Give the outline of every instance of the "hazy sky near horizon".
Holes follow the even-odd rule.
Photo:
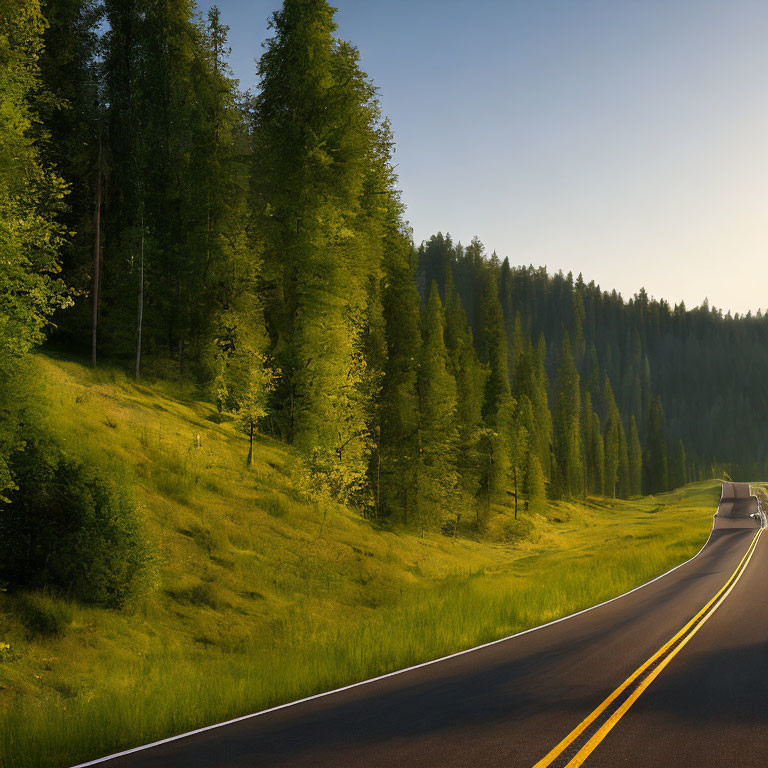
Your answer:
[[[391,118],[397,142],[396,163],[416,243],[440,230],[467,244],[474,235],[513,264],[532,264],[573,273],[630,297],[643,285],[651,295],[693,306],[708,297],[712,305],[741,312],[768,307],[768,6],[760,0],[336,0],[338,34],[359,46],[363,67],[380,89],[383,109]],[[256,87],[254,59],[261,54],[268,16],[281,5],[279,0],[218,0],[224,22],[230,26],[231,64],[243,87]],[[203,11],[214,3],[200,0]]]

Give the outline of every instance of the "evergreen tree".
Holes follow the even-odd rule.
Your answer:
[[[452,271],[448,270],[445,290],[446,300],[445,313],[446,317],[445,338],[451,370],[456,382],[457,391],[458,467],[464,500],[477,498],[480,482],[480,463],[479,444],[481,436],[482,408],[487,370],[480,364],[475,351],[471,330],[467,326],[467,318],[460,298],[454,287]]]
[[[626,433],[624,426],[623,421],[619,418],[618,429],[619,434],[618,447],[617,489],[616,493],[619,498],[628,498],[630,494],[630,477],[629,450]]]
[[[599,416],[593,411],[591,394],[587,391],[584,396],[583,418],[584,422],[584,428],[585,468],[587,492],[597,495],[603,495],[605,491],[605,456],[604,443]]]
[[[507,365],[507,342],[494,272],[490,266],[485,269],[483,289],[480,302],[481,317],[480,324],[479,357],[488,370],[484,394],[482,411],[484,429],[480,444],[481,470],[480,495],[481,499],[478,508],[478,526],[489,516],[492,501],[506,490],[510,467],[509,463],[512,422],[515,404],[510,392]]]
[[[605,491],[607,496],[612,498],[616,496],[620,458],[620,417],[609,378],[606,377],[603,388],[603,411],[605,415],[605,431],[604,435],[605,453]]]
[[[643,467],[642,462],[642,449],[639,437],[635,416],[632,415],[630,421],[630,433],[628,450],[629,454],[629,496],[637,496],[641,494],[642,490]]]
[[[36,91],[36,112],[46,134],[39,143],[43,163],[55,169],[68,185],[67,203],[58,218],[66,235],[59,249],[63,280],[70,288],[76,300],[73,307],[58,315],[54,332],[60,341],[77,350],[88,348],[95,337],[92,326],[99,317],[93,313],[99,286],[96,273],[99,266],[101,239],[99,230],[104,172],[103,133],[103,100],[100,87],[102,74],[98,66],[99,46],[98,28],[103,16],[103,5],[97,0],[45,0],[41,9],[47,21],[39,61],[42,90]]]
[[[381,460],[380,485],[382,509],[407,525],[416,503],[416,466],[418,455],[419,404],[417,390],[417,369],[420,347],[419,299],[409,258],[409,245],[401,238],[394,237],[388,245],[385,257],[385,286],[383,294],[383,309],[387,346],[387,357],[381,395]]]
[[[532,391],[530,397],[534,412],[535,438],[535,449],[545,476],[549,478],[553,439],[553,422],[548,400],[549,380],[546,368],[546,344],[543,334],[540,334],[535,351],[535,358],[532,382]]]
[[[601,430],[599,416],[593,412],[592,416],[593,424],[591,432],[593,443],[592,451],[593,469],[593,482],[594,492],[599,495],[605,495],[605,444]]]
[[[527,481],[527,472],[530,466],[529,455],[532,451],[531,442],[534,426],[534,420],[532,404],[527,395],[523,395],[515,401],[515,406],[511,422],[509,443],[510,447],[510,455],[509,459],[512,490],[514,497],[514,515],[517,520],[520,495],[524,492]]]
[[[422,529],[434,528],[441,524],[456,500],[458,481],[456,469],[457,431],[456,414],[456,383],[449,369],[448,356],[444,341],[444,315],[436,281],[433,281],[424,315],[424,332],[417,381],[419,411],[416,519],[412,521]]]
[[[672,446],[670,453],[671,457],[669,470],[670,488],[680,488],[688,482],[687,469],[687,462],[684,445],[682,439]]]
[[[545,480],[538,458],[535,453],[531,452],[528,455],[528,466],[526,474],[527,480],[526,484],[528,507],[530,513],[535,514],[545,514],[547,507],[547,502]]]
[[[581,415],[581,399],[579,377],[571,352],[570,338],[566,331],[563,338],[555,388],[557,393],[554,421],[554,451],[561,477],[562,485],[560,491],[565,497],[577,497],[582,495],[584,491],[580,419]]]
[[[488,377],[486,381],[483,405],[483,417],[489,426],[494,427],[498,424],[501,412],[507,408],[510,395],[510,389],[507,365],[507,345],[502,313],[494,271],[488,266],[484,274],[484,280],[480,303],[481,315],[479,346],[479,358],[488,369]]]
[[[268,288],[266,315],[278,377],[272,408],[285,436],[309,457],[315,476],[328,478],[336,492],[358,491],[367,467],[367,435],[364,405],[359,394],[365,370],[361,351],[366,305],[367,276],[372,268],[356,249],[362,195],[376,139],[375,123],[379,115],[373,86],[359,70],[357,49],[335,38],[334,10],[323,0],[287,0],[270,22],[274,32],[259,63],[260,92],[255,105],[255,155],[254,178],[259,223],[264,241],[264,275]]]
[[[666,491],[669,487],[667,445],[664,421],[664,416],[660,398],[656,397],[652,402],[649,411],[646,440],[643,463],[645,471],[645,491],[650,494],[654,494]]]

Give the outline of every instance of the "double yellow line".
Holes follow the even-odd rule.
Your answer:
[[[740,579],[752,557],[763,528],[757,532],[745,554],[728,580],[709,602],[679,631],[615,690],[586,718],[541,760],[533,768],[546,768],[556,762],[565,768],[576,768],[583,763],[645,690],[720,606]],[[582,747],[578,745],[586,739]]]

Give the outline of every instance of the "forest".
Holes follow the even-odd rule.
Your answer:
[[[73,523],[45,500],[45,490],[63,487],[84,512],[79,526],[102,520],[104,542],[123,542],[133,553],[91,599],[118,603],[143,555],[123,497],[97,470],[76,464],[46,435],[44,420],[35,416],[35,382],[26,373],[26,362],[37,347],[127,369],[133,376],[188,380],[224,414],[234,414],[242,427],[244,464],[251,465],[254,435],[267,434],[289,444],[303,457],[307,497],[341,501],[380,524],[455,534],[460,519],[482,532],[497,498],[511,500],[515,509],[542,510],[550,500],[657,493],[723,473],[753,480],[768,467],[765,435],[768,315],[727,315],[705,303],[693,309],[649,297],[643,289],[628,300],[578,276],[548,273],[544,267],[514,266],[515,254],[488,254],[478,238],[465,246],[440,233],[415,245],[398,186],[394,135],[355,46],[337,37],[333,10],[325,0],[287,0],[272,18],[254,92],[242,92],[228,65],[227,29],[215,7],[202,19],[192,0],[0,0],[0,487],[5,503],[0,519],[1,578],[9,584],[70,584],[77,567],[72,561],[53,568],[46,553]]]

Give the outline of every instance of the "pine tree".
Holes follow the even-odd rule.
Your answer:
[[[577,369],[583,369],[582,365],[586,354],[586,345],[583,328],[585,317],[585,311],[582,296],[579,290],[572,291],[572,323],[571,325],[573,337],[573,351],[574,361]]]
[[[527,478],[526,483],[528,507],[530,513],[535,514],[545,514],[547,507],[547,498],[544,474],[539,462],[538,458],[535,453],[531,452],[528,455],[528,465],[526,475]]]
[[[619,498],[628,498],[630,494],[630,479],[629,450],[626,433],[623,422],[620,418],[617,426],[619,430],[618,452],[617,487],[616,493]]]
[[[585,471],[587,480],[587,492],[602,496],[605,492],[605,456],[604,443],[599,416],[593,411],[591,394],[587,391],[584,396],[583,418],[584,424]]]
[[[517,520],[520,497],[523,493],[527,480],[527,472],[530,465],[529,455],[532,451],[531,443],[534,427],[533,407],[527,395],[522,395],[515,403],[511,424],[509,443],[510,447],[510,454],[509,458],[512,489],[514,496],[514,515]]]
[[[507,363],[507,341],[504,329],[502,309],[499,301],[496,280],[493,269],[489,266],[485,268],[483,288],[480,301],[481,317],[479,344],[479,357],[482,363],[487,366],[489,373],[486,381],[483,405],[483,418],[489,426],[495,427],[499,420],[501,411],[507,407],[510,391]]]
[[[630,422],[629,453],[629,496],[637,496],[641,494],[642,490],[643,467],[642,462],[642,448],[639,437],[635,416],[632,414]]]
[[[593,424],[591,432],[593,442],[592,451],[594,492],[599,495],[605,495],[605,446],[600,423],[599,416],[593,412],[592,416]]]
[[[462,506],[466,506],[467,500],[476,498],[479,492],[480,476],[480,463],[479,444],[481,436],[482,408],[487,371],[480,363],[476,354],[471,331],[467,326],[467,318],[460,298],[454,287],[452,269],[446,275],[445,338],[451,370],[456,382],[457,391],[458,463],[459,477],[464,496]]]
[[[652,402],[649,411],[647,433],[643,463],[645,470],[645,489],[647,493],[654,494],[666,491],[669,487],[667,443],[665,432],[664,416],[660,397],[656,397]]]
[[[97,0],[44,0],[42,10],[46,23],[39,63],[42,88],[35,93],[37,118],[45,128],[46,136],[39,143],[42,162],[55,169],[68,185],[66,205],[57,218],[67,234],[59,250],[63,280],[74,291],[75,304],[57,315],[54,334],[71,349],[83,350],[91,346],[94,354],[98,313],[94,314],[99,286],[96,273],[99,266],[101,239],[99,229],[104,171],[103,134],[103,100],[101,90],[101,72],[98,65],[99,45],[98,28],[103,16],[103,5]]]
[[[493,500],[505,491],[509,473],[510,441],[515,404],[510,392],[507,364],[507,342],[494,271],[490,265],[485,268],[483,288],[480,303],[480,324],[479,357],[488,370],[484,393],[482,413],[485,428],[480,443],[481,470],[480,495],[477,518],[479,527],[488,518]]]
[[[688,482],[687,473],[687,460],[684,445],[682,439],[672,446],[670,452],[671,460],[670,458],[669,476],[671,488],[680,488]]]
[[[620,439],[619,435],[620,427],[620,417],[609,378],[605,377],[603,389],[603,411],[605,415],[605,430],[604,434],[605,454],[605,492],[608,497],[614,498],[616,494],[619,470]]]
[[[376,139],[375,124],[379,114],[374,87],[359,70],[357,49],[335,38],[334,10],[323,0],[286,0],[282,9],[274,14],[271,25],[274,32],[259,63],[260,91],[255,103],[255,147],[254,184],[264,247],[264,275],[268,288],[266,315],[279,377],[272,408],[285,436],[309,457],[315,476],[326,477],[337,492],[358,491],[367,467],[367,435],[364,404],[359,393],[365,373],[362,352],[367,282],[370,266],[357,250],[361,200]]]
[[[418,455],[419,406],[417,388],[417,366],[420,348],[419,298],[409,257],[409,245],[401,238],[393,237],[389,243],[385,255],[385,286],[383,294],[383,312],[386,333],[387,355],[381,395],[381,469],[380,473],[381,507],[388,514],[407,525],[416,505],[416,466]]]
[[[554,452],[561,475],[562,485],[560,491],[565,497],[580,497],[584,492],[580,419],[581,415],[581,401],[579,375],[572,356],[569,334],[565,332],[563,339],[555,388],[557,393],[554,421]]]
[[[546,343],[542,332],[539,337],[536,345],[530,398],[533,406],[535,431],[535,450],[546,479],[550,476],[553,434],[553,422],[548,400],[549,380],[546,368]]]
[[[416,515],[412,522],[423,530],[438,527],[444,520],[455,501],[459,484],[456,468],[457,433],[456,410],[456,383],[449,369],[448,357],[444,341],[444,317],[437,282],[433,280],[424,314],[424,329],[417,381],[419,412]]]

